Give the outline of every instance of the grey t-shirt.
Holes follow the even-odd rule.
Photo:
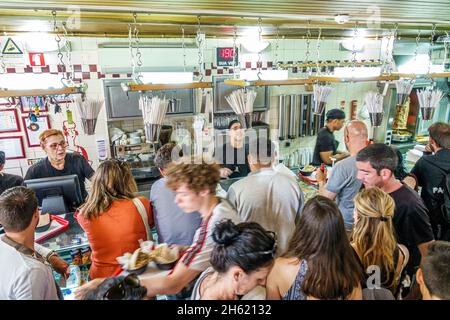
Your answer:
[[[183,212],[175,202],[174,192],[165,185],[167,180],[164,176],[153,184],[150,191],[150,198],[158,236],[158,242],[161,243],[174,244],[187,246],[191,244],[195,233],[202,221],[200,214],[198,212],[188,213]]]
[[[333,168],[325,188],[326,190],[337,194],[337,200],[338,206],[343,216],[346,230],[351,230],[353,225],[354,198],[361,188],[362,184],[357,178],[356,157],[352,156],[337,163]]]
[[[278,246],[277,255],[282,254],[287,248],[304,203],[304,196],[297,181],[292,177],[279,172],[271,168],[264,168],[250,174],[245,178],[236,182],[229,188],[227,197],[236,208],[242,221],[259,223],[265,230],[276,232]]]

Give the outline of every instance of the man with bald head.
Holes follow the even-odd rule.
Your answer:
[[[368,145],[368,133],[366,125],[361,121],[353,120],[345,127],[344,134],[344,140],[346,147],[351,156],[339,162],[334,166],[327,183],[326,176],[322,171],[318,170],[317,174],[317,178],[319,185],[319,193],[324,196],[332,200],[336,199],[340,210],[344,219],[346,229],[349,233],[352,229],[353,223],[353,214],[354,206],[353,199],[361,187],[361,182],[357,179],[356,154]]]

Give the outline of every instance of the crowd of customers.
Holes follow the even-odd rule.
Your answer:
[[[409,174],[402,171],[402,160],[396,150],[384,144],[368,143],[366,124],[353,120],[344,128],[344,140],[350,156],[338,162],[327,180],[325,172],[318,172],[319,194],[306,202],[296,178],[274,169],[277,148],[270,138],[259,136],[247,143],[242,135],[239,121],[230,124],[232,143],[219,149],[224,153],[231,149],[233,162],[230,168],[219,161],[182,155],[179,147],[174,143],[165,144],[157,152],[155,162],[162,176],[152,187],[148,198],[136,195],[137,187],[128,164],[115,159],[102,161],[94,173],[87,169],[83,160],[66,156],[59,133],[43,137],[42,147],[47,149],[48,158],[40,166],[59,166],[77,168],[79,175],[91,182],[85,201],[77,210],[76,218],[85,231],[92,250],[91,281],[77,290],[76,299],[152,299],[163,294],[174,299],[233,300],[251,298],[278,300],[336,299],[341,300],[384,299],[450,299],[450,257],[448,200],[449,194],[450,124],[436,123],[429,127],[430,139],[428,148],[433,154],[424,154]],[[0,237],[0,257],[5,263],[0,264],[0,299],[61,299],[61,294],[52,274],[52,269],[63,274],[67,266],[55,253],[34,243],[34,232],[39,219],[38,203],[33,190],[20,186],[12,186],[0,195],[0,222],[6,233]],[[116,258],[139,248],[140,241],[151,240],[180,248],[180,259],[169,273],[148,278],[131,275],[115,276],[120,266]],[[222,178],[229,178],[234,173],[243,177],[232,185],[224,198],[217,195],[217,186]],[[245,158],[238,162],[237,151],[241,151]]]

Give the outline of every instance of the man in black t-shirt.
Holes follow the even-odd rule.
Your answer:
[[[23,181],[22,177],[15,175],[1,172],[3,171],[6,159],[5,152],[1,151],[0,152],[0,195],[4,191],[8,189],[13,187],[22,185]]]
[[[85,158],[81,155],[74,153],[67,153],[66,148],[67,146],[63,134],[60,130],[50,129],[41,133],[39,137],[42,149],[46,152],[47,156],[46,158],[31,166],[28,170],[25,176],[25,180],[77,174],[79,180],[82,197],[86,198],[87,194],[85,186],[85,180],[91,178],[94,173],[94,171]]]
[[[426,149],[432,152],[424,152],[424,154],[416,163],[411,172],[417,179],[417,184],[422,187],[421,193],[421,197],[429,211],[430,215],[430,219],[436,239],[441,239],[446,241],[450,241],[450,227],[448,221],[445,217],[446,211],[444,204],[444,197],[447,190],[445,186],[446,177],[450,172],[450,124],[440,122],[432,124],[429,128],[429,142]],[[415,187],[415,180],[412,178],[406,178],[412,181],[411,187]],[[404,182],[409,184],[407,181]]]
[[[343,127],[345,120],[345,114],[342,110],[338,109],[330,109],[326,114],[326,123],[325,127],[320,129],[317,135],[316,144],[314,149],[312,165],[318,166],[322,163],[330,165],[332,164],[331,156],[335,158],[339,161],[347,157],[349,153],[338,152],[337,150],[339,143],[335,139],[333,132],[339,130]]]
[[[405,245],[409,249],[410,257],[406,269],[406,271],[412,278],[420,264],[422,256],[426,256],[428,246],[434,239],[427,209],[417,193],[410,188],[396,180],[394,173],[398,163],[397,155],[392,148],[384,144],[377,143],[368,146],[360,151],[356,157],[356,164],[358,171],[357,178],[367,187],[376,186],[392,196],[395,202],[395,209],[393,221],[398,243]]]

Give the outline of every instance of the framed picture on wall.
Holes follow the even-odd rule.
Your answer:
[[[39,135],[44,131],[50,128],[50,121],[48,115],[44,115],[40,116],[37,116],[37,122],[32,123],[28,117],[22,117],[22,120],[27,139],[28,147],[33,147],[40,146]]]
[[[0,133],[5,133],[20,132],[19,118],[18,117],[17,109],[13,108],[15,109],[8,109],[0,110]]]
[[[14,107],[16,104],[15,98],[11,97],[10,98],[6,98],[2,97],[1,99],[0,97],[0,106],[5,107]]]
[[[43,97],[34,96],[36,97],[30,96],[32,97],[20,97],[21,112],[23,113],[27,113],[35,110],[35,105],[39,105],[39,111],[42,112],[47,112],[48,110],[47,106]]]
[[[18,159],[25,158],[25,151],[23,141],[23,137],[21,136],[12,136],[10,137],[0,137],[0,150],[5,152],[5,157],[7,160],[10,159]]]

